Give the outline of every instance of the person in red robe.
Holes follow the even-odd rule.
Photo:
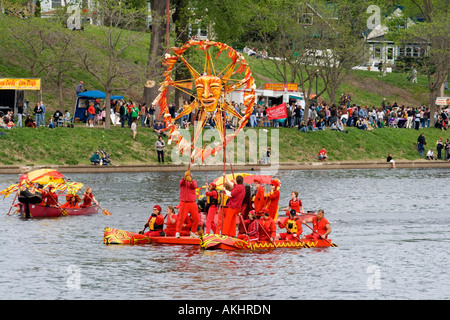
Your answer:
[[[265,200],[266,198],[266,203],[265,207],[269,210],[269,215],[273,220],[277,220],[278,213],[280,194],[278,188],[280,184],[278,180],[272,180],[271,182],[270,189],[271,191],[266,195]]]
[[[276,225],[274,221],[270,216],[270,214],[267,208],[262,208],[263,216],[258,220],[260,225],[259,239],[260,241],[264,241],[273,242],[276,236]]]
[[[165,225],[166,223],[166,228],[163,230],[166,236],[175,236],[176,232],[176,222],[178,217],[176,213],[175,212],[175,208],[172,206],[168,206],[166,210],[167,215]]]
[[[216,188],[216,184],[212,183],[208,185],[208,190],[205,194],[207,198],[207,201],[206,201],[208,209],[205,227],[205,233],[209,234],[212,231],[214,234],[219,233],[219,230],[216,230],[216,224],[214,220],[218,211],[218,194]]]
[[[238,239],[250,241],[257,241],[259,240],[259,236],[260,230],[259,232],[260,225],[257,219],[255,210],[251,210],[248,215],[249,220],[247,218],[244,222],[246,232],[238,235]]]
[[[236,183],[233,183],[227,180],[227,182],[233,184],[232,191],[225,190],[225,192],[229,198],[227,204],[227,208],[225,209],[225,213],[222,230],[222,235],[227,235],[232,237],[236,237],[236,228],[237,224],[236,222],[237,216],[240,212],[245,195],[245,187],[243,184],[243,177],[240,175],[236,177]],[[226,179],[225,173],[223,174],[224,180]]]
[[[48,191],[43,190],[43,201],[47,206],[54,207],[58,205],[59,204],[58,197],[53,191],[54,187],[50,185],[49,187],[48,185]]]
[[[254,184],[256,193],[255,194],[253,199],[254,209],[257,215],[261,215],[261,211],[265,204],[265,189],[260,179],[254,179]]]
[[[79,196],[75,194],[71,194],[66,196],[66,204],[65,202],[62,206],[61,204],[61,208],[79,208],[78,203],[81,201]]]
[[[180,181],[180,198],[179,208],[180,210],[176,226],[176,237],[180,237],[181,227],[189,213],[191,216],[192,220],[190,232],[190,236],[195,238],[199,237],[197,230],[199,222],[199,218],[198,207],[196,201],[196,196],[195,191],[197,187],[197,182],[193,180],[189,170],[188,170]]]

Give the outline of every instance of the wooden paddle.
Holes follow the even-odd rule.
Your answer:
[[[325,240],[333,247],[339,247],[334,243],[333,243],[327,239],[326,238],[322,238],[322,236],[316,231],[312,228],[306,223],[303,223],[315,233],[319,235],[321,239]]]
[[[252,244],[250,240],[250,238],[248,234],[247,228],[246,228],[244,220],[241,214],[238,214],[240,218],[242,224],[245,232],[247,236],[248,240],[248,244],[249,244],[251,250],[253,250]]]
[[[101,209],[103,214],[108,216],[112,214],[108,211],[109,210],[104,209],[97,203],[95,204]]]
[[[301,241],[299,237],[298,236],[294,236],[294,235],[281,221],[279,222],[285,229],[286,227],[287,232],[291,234],[305,247],[310,248],[310,246],[306,243]]]

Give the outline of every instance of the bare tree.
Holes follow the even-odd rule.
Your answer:
[[[102,38],[98,40],[94,38],[89,41],[80,42],[75,48],[79,56],[79,60],[82,66],[103,86],[106,96],[106,120],[105,129],[110,129],[111,99],[112,92],[127,90],[137,83],[143,83],[145,68],[136,62],[135,63],[125,60],[125,54],[129,48],[146,34],[143,32],[127,32],[131,30],[137,31],[137,27],[142,25],[141,20],[143,15],[141,10],[129,8],[125,3],[119,2],[112,0],[97,0],[97,9],[103,23],[99,27]],[[104,56],[96,54],[100,50],[104,52]],[[106,57],[106,59],[101,59],[98,57]]]

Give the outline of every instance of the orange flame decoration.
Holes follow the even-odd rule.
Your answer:
[[[191,162],[199,158],[202,161],[211,155],[215,155],[226,146],[229,142],[235,138],[248,122],[252,113],[255,100],[255,85],[253,76],[247,63],[241,54],[224,43],[206,40],[194,40],[190,39],[180,48],[170,48],[175,55],[166,54],[163,64],[166,68],[165,72],[163,73],[164,79],[159,89],[159,94],[152,103],[155,107],[159,106],[161,110],[159,118],[164,115],[165,128],[169,133],[169,144],[175,143],[177,152],[183,154],[189,150],[191,153]],[[222,89],[220,99],[214,111],[200,117],[201,112],[206,112],[197,99],[196,99],[176,117],[172,119],[168,111],[167,90],[170,86],[182,91],[192,88],[192,82],[201,77],[201,74],[205,74],[220,77],[222,84]],[[204,149],[195,146],[195,143],[204,125],[210,117],[216,122],[216,127],[220,132],[221,143],[212,148],[208,146]],[[191,142],[182,137],[175,123],[175,121],[195,110],[199,112],[200,124],[193,130],[197,130]],[[205,69],[200,73],[192,67],[183,55],[189,48],[194,48],[204,51],[205,55]],[[226,94],[239,89],[245,89],[243,100],[246,110],[245,114],[241,115],[235,111],[231,103],[227,101]],[[220,74],[215,74],[214,66],[210,52],[210,47],[215,47],[219,49],[216,59],[224,52],[227,52],[227,56],[231,61],[227,67]],[[188,79],[180,81],[174,81],[171,76],[175,65],[180,60],[188,69],[193,79]],[[227,135],[224,129],[224,125],[221,113],[223,111],[232,116],[237,117],[239,125],[234,132]],[[238,76],[243,77],[238,79],[232,79],[232,76]]]

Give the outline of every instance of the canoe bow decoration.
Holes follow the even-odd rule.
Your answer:
[[[164,115],[165,129],[169,131],[169,144],[175,142],[177,153],[182,154],[190,151],[190,163],[198,159],[204,161],[208,156],[216,154],[226,146],[243,128],[247,123],[252,113],[255,100],[255,82],[249,67],[242,54],[225,44],[208,40],[194,40],[190,39],[180,48],[170,48],[174,55],[166,54],[163,64],[166,68],[164,74],[164,80],[159,89],[160,93],[152,104],[161,108],[159,118]],[[169,86],[195,97],[193,101],[173,119],[168,110],[168,90]],[[208,146],[204,148],[194,146],[205,125],[209,119],[213,120],[220,135],[221,143],[216,143],[214,148]],[[197,112],[197,122],[190,142],[181,135],[175,122],[182,117],[192,112]],[[205,56],[205,63],[202,71],[197,71],[187,60],[184,54],[190,48],[203,51]],[[237,112],[232,104],[227,98],[227,94],[239,89],[244,90],[244,105],[246,110],[244,116]],[[178,67],[177,63],[182,64],[188,69],[192,78],[175,81],[172,77],[172,71]],[[223,52],[227,52],[227,58],[232,61],[220,72],[215,71],[212,53],[215,53],[215,61]],[[227,134],[225,127],[226,118],[223,113],[229,116],[233,116],[239,119],[238,126],[234,132]],[[195,85],[196,95],[189,93]]]

